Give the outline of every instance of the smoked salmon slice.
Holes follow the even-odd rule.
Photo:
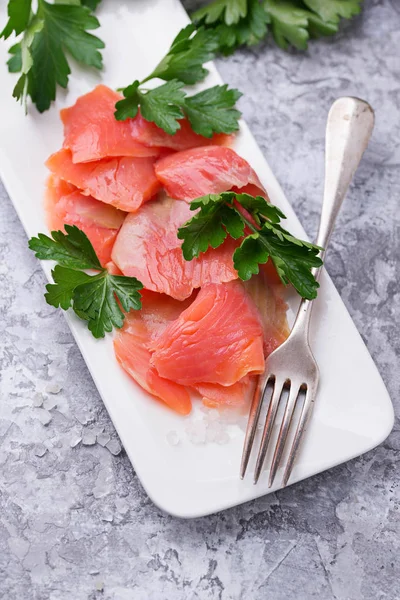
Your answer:
[[[209,408],[238,407],[242,405],[251,398],[251,393],[254,388],[256,377],[248,375],[241,380],[230,386],[223,386],[218,384],[204,383],[200,383],[193,387],[201,395],[203,404]]]
[[[77,188],[51,175],[47,184],[47,191],[45,199],[48,226],[50,230],[64,230],[64,224],[75,225],[82,229],[91,242],[103,266],[111,260],[111,251],[118,232],[125,217],[126,213],[96,200],[90,196],[83,195]]]
[[[180,129],[173,135],[168,134],[154,123],[146,121],[139,112],[137,116],[132,121],[131,128],[133,137],[137,142],[150,147],[158,147],[167,148],[178,151],[208,145],[227,145],[234,137],[226,134],[214,134],[212,138],[206,138],[194,132],[190,125],[189,121],[185,118],[179,121],[180,125]]]
[[[104,85],[99,85],[90,92],[80,97],[73,106],[60,111],[61,118],[64,125],[64,148],[71,150],[73,163],[93,161],[108,157],[120,156],[141,157],[156,156],[160,153],[157,148],[151,148],[134,138],[134,120],[117,121],[114,115],[116,102],[121,99],[121,95]]]
[[[263,330],[256,306],[240,281],[233,281],[228,283],[207,285],[202,288],[193,303],[174,321],[169,324],[157,339],[153,347],[152,362],[160,376],[170,379],[184,385],[195,385],[199,383],[214,383],[225,386],[233,385],[247,375],[260,373],[264,371]]]
[[[112,254],[112,259],[124,275],[137,277],[147,289],[166,294],[180,301],[190,296],[193,290],[208,283],[226,282],[237,278],[237,273],[234,267],[232,258],[236,243],[230,238],[225,241],[223,245],[216,249],[211,249],[189,262],[184,259],[181,248],[182,241],[177,238],[177,229],[192,217],[193,213],[186,203],[165,196],[157,200],[145,204],[136,213],[128,215],[117,237]]]
[[[155,172],[157,177],[171,197],[183,200],[190,201],[198,197],[212,193],[216,194],[236,188],[242,188],[250,184],[264,193],[263,187],[256,174],[247,161],[241,157],[231,148],[212,145],[183,151],[172,154],[158,160],[155,165]]]
[[[136,210],[159,190],[160,184],[155,176],[153,164],[155,160],[151,157],[143,158],[122,157],[116,158],[107,158],[94,162],[73,164],[71,152],[65,148],[50,156],[46,163],[47,166],[53,174],[82,190],[83,194],[90,195],[94,198],[128,212],[132,212]]]
[[[126,372],[144,389],[154,396],[158,397],[171,408],[180,414],[185,415],[191,411],[191,398],[187,388],[175,382],[161,377],[151,363],[152,352],[148,349],[154,341],[164,330],[168,324],[179,316],[183,309],[187,307],[190,302],[181,303],[169,297],[151,292],[143,291],[142,296],[142,311],[131,311],[126,317],[122,328],[116,335],[114,342],[114,347],[117,359]]]
[[[263,327],[264,335],[264,352],[265,358],[287,339],[290,332],[287,320],[287,305],[283,297],[284,287],[280,281],[276,282],[277,275],[273,266],[267,266],[268,264],[261,266],[260,272],[257,276],[253,276],[249,281],[244,282],[244,286],[254,302],[258,310]]]

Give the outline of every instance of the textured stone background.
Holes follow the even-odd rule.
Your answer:
[[[161,513],[145,495],[125,454],[119,450],[117,437],[61,313],[47,306],[42,297],[45,278],[38,263],[27,250],[25,233],[2,187],[0,223],[0,363],[1,367],[0,472],[0,597],[5,600],[276,600],[398,600],[400,571],[399,421],[385,444],[362,457],[288,489],[214,516],[184,522]],[[376,130],[335,233],[328,259],[328,269],[382,373],[398,411],[399,406],[400,302],[399,273],[400,123],[400,8],[397,0],[366,0],[363,15],[348,24],[336,40],[312,43],[307,53],[284,53],[266,44],[218,63],[224,79],[246,92],[240,108],[309,234],[315,233],[322,191],[324,128],[329,105],[336,96],[351,94],[366,98],[376,108]],[[48,393],[42,407],[36,394],[50,382],[63,388],[58,394]],[[86,444],[103,429],[108,446],[74,444],[83,436]]]

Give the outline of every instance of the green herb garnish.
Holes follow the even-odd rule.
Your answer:
[[[301,50],[306,49],[310,38],[335,34],[338,30],[341,17],[347,20],[360,13],[362,0],[214,0],[194,13],[192,17],[194,22],[214,31],[218,37],[220,50],[223,54],[229,54],[242,45],[250,46],[258,43],[264,38],[269,30],[278,46],[286,50],[290,44]]]
[[[25,105],[29,95],[40,112],[47,110],[56,96],[56,86],[67,87],[70,70],[66,55],[67,51],[78,62],[88,67],[102,68],[102,59],[99,49],[104,48],[104,44],[100,39],[88,32],[99,27],[99,21],[91,13],[91,9],[76,2],[51,4],[43,0],[38,0],[37,11],[33,12],[30,0],[8,0],[8,21],[0,36],[7,39],[13,32],[17,35],[23,33],[22,39],[10,49],[11,57],[8,63],[10,72],[21,72],[12,95]],[[85,3],[93,6],[97,3],[93,0]]]
[[[187,96],[186,92],[182,89],[185,84],[193,84],[204,79],[208,72],[203,65],[214,57],[218,49],[218,41],[214,33],[201,28],[197,29],[192,23],[182,30],[174,40],[168,52],[150,75],[140,82],[137,80],[122,90],[125,99],[117,102],[115,116],[118,121],[136,117],[140,106],[142,116],[148,121],[153,122],[171,136],[181,128],[179,121],[186,116],[189,120],[194,131],[204,137],[211,138],[214,133],[232,133],[238,130],[238,121],[241,113],[234,107],[241,94],[237,89],[228,89],[228,85],[218,85],[191,96]],[[143,84],[155,78],[164,80],[167,82],[152,89],[146,89]]]
[[[280,209],[266,201],[263,197],[231,192],[226,192],[219,194],[212,194],[192,200],[190,210],[198,210],[197,214],[178,230],[178,238],[183,240],[182,249],[185,260],[191,260],[210,247],[216,248],[222,244],[228,235],[235,239],[244,238],[233,254],[234,265],[241,280],[247,280],[259,271],[259,264],[265,264],[270,257],[283,284],[291,283],[302,297],[312,299],[316,297],[319,285],[312,272],[312,268],[322,266],[322,261],[319,257],[320,248],[308,242],[297,239],[280,225],[281,220],[286,218]]]
[[[103,338],[106,332],[111,332],[113,327],[121,328],[124,321],[124,315],[117,301],[119,301],[124,311],[141,309],[141,296],[139,291],[144,287],[136,278],[116,275],[112,275],[101,265],[92,245],[84,232],[75,226],[64,225],[66,233],[59,231],[51,231],[51,237],[41,233],[29,240],[29,248],[35,252],[36,257],[42,260],[53,260],[58,263],[52,271],[53,283],[46,286],[45,298],[48,304],[66,310],[71,307],[80,319],[87,321],[88,327],[95,338]],[[89,275],[84,271],[90,269],[98,272],[93,275]]]

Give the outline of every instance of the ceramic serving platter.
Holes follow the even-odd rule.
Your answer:
[[[215,412],[206,413],[197,401],[192,414],[185,418],[177,415],[141,390],[120,368],[114,356],[111,335],[105,340],[95,340],[81,322],[70,313],[66,318],[127,453],[148,495],[163,510],[180,517],[197,517],[231,507],[280,488],[280,472],[273,488],[268,488],[268,470],[264,472],[257,487],[252,482],[253,458],[246,480],[239,480],[239,467],[244,435],[245,416],[223,415],[216,441],[212,441],[213,419],[220,418]],[[45,159],[62,145],[62,127],[58,116],[60,108],[69,105],[99,82],[117,88],[150,72],[165,53],[175,35],[189,20],[178,0],[103,0],[98,13],[102,25],[98,35],[107,43],[104,53],[105,68],[101,74],[84,72],[74,65],[67,93],[59,90],[56,104],[42,116],[31,107],[27,116],[11,96],[16,77],[8,74],[5,66],[7,43],[0,43],[0,174],[29,237],[46,230],[42,202],[46,176]],[[373,448],[385,439],[393,426],[393,408],[383,382],[352,320],[328,275],[323,273],[312,321],[311,344],[320,368],[321,382],[312,419],[291,479],[293,483],[344,462]],[[307,237],[246,125],[242,123],[234,148],[255,168],[273,203],[281,207],[288,217],[288,228],[300,237]],[[222,82],[212,67],[206,86]],[[294,295],[288,298],[291,319],[296,310],[298,300]],[[50,276],[51,264],[43,263],[46,276]],[[5,0],[0,3],[5,15]]]

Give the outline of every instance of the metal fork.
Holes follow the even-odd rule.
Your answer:
[[[287,400],[271,465],[269,479],[269,487],[273,484],[283,453],[288,436],[294,412],[300,397],[305,397],[283,476],[283,487],[287,484],[315,402],[319,379],[319,370],[309,344],[309,327],[313,301],[302,299],[291,333],[287,340],[266,359],[264,374],[260,376],[254,395],[250,411],[245,439],[240,472],[241,479],[245,474],[253,445],[261,408],[268,383],[272,388],[262,438],[254,473],[254,484],[259,479],[263,466],[279,405],[285,388],[288,390]],[[324,249],[321,253],[322,259],[326,251],[336,219],[350,183],[369,141],[374,124],[374,113],[369,104],[362,100],[350,97],[343,97],[335,101],[329,112],[326,132],[325,182],[323,203],[318,234],[316,244]],[[321,267],[313,270],[315,277],[319,277]]]

